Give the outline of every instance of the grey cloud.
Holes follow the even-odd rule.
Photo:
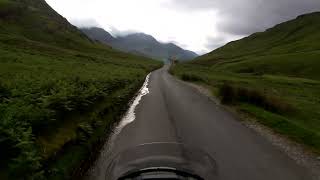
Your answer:
[[[163,5],[168,6],[169,6],[177,8],[183,10],[188,10],[194,11],[206,9],[211,9],[215,7],[216,5],[216,1],[214,0],[173,0],[170,2]]]
[[[161,42],[163,43],[167,43],[165,44],[171,43],[176,45],[184,49],[187,49],[188,45],[183,43],[181,43],[177,41],[172,40],[167,42]]]
[[[213,10],[217,12],[219,17],[218,30],[224,33],[227,33],[235,35],[247,35],[258,31],[262,31],[274,25],[287,20],[292,19],[299,15],[310,12],[320,11],[320,0],[224,0],[226,1],[218,0],[172,0],[170,5],[175,8],[182,10],[194,11]]]
[[[207,39],[206,48],[211,50],[214,49],[215,49],[226,44],[227,43],[227,39],[223,36],[218,36],[216,37],[211,37]]]
[[[115,36],[118,37],[126,36],[130,34],[138,33],[138,31],[132,30],[130,30],[122,31],[114,27],[110,27],[110,31],[111,29],[110,33]]]
[[[101,27],[97,21],[93,19],[72,19],[71,18],[70,23],[80,28],[96,27]]]

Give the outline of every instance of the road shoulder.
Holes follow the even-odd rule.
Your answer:
[[[250,115],[240,111],[234,106],[230,106],[222,105],[217,97],[215,97],[210,89],[204,85],[183,81],[176,78],[176,80],[181,82],[197,90],[202,95],[206,96],[216,104],[223,109],[229,112],[239,120],[245,126],[251,129],[271,143],[275,147],[286,154],[298,164],[304,167],[310,171],[315,180],[320,180],[320,156],[314,153],[305,146],[295,142],[280,134],[275,132],[270,128],[259,123],[257,119]]]

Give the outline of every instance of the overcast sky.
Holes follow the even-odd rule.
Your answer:
[[[143,32],[151,35],[162,42],[173,42],[182,47],[196,52],[200,54],[208,52],[229,42],[243,37],[258,31],[262,31],[279,23],[294,18],[299,15],[310,12],[320,11],[320,0],[46,0],[56,11],[65,17],[73,24],[79,27],[89,27],[96,26],[104,28],[115,36],[136,32]]]

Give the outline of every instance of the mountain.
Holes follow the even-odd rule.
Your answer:
[[[0,24],[1,25],[0,32],[3,35],[27,38],[27,39],[42,42],[53,45],[57,45],[70,48],[76,48],[76,45],[82,45],[90,43],[85,35],[75,27],[68,22],[68,21],[53,10],[45,1],[39,0],[0,0],[0,15],[1,19]]]
[[[93,28],[82,28],[81,31],[85,34],[91,39],[95,41],[98,41],[105,44],[108,44],[116,40],[112,35],[103,29],[95,27]]]
[[[165,44],[159,42],[153,37],[149,35],[142,33],[136,33],[118,37],[112,37],[109,33],[102,29],[93,27],[94,28],[83,28],[81,29],[88,37],[92,39],[111,46],[115,48],[123,51],[141,55],[161,60],[171,58],[169,57],[174,57],[181,60],[189,60],[193,59],[199,55],[191,51],[185,50],[179,47],[172,43]]]
[[[320,79],[320,74],[318,70],[320,69],[319,57],[320,49],[320,12],[313,13],[302,15],[293,20],[279,24],[274,27],[262,32],[255,33],[247,37],[237,41],[231,42],[224,46],[210,53],[196,59],[193,63],[210,65],[222,69],[235,72],[269,73],[285,74],[295,76],[306,77],[314,79]]]
[[[88,162],[91,153],[96,150],[106,133],[106,129],[110,129],[126,108],[129,101],[140,87],[150,72],[162,66],[160,62],[151,59],[122,52],[100,43],[94,42],[51,8],[44,0],[0,0],[0,152],[0,179],[69,179],[76,169],[80,169],[82,162]]]

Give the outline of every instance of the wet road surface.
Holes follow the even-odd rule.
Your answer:
[[[167,73],[167,66],[152,73],[151,73],[144,88],[143,94],[134,108],[134,114],[129,115],[129,119],[124,120],[106,144],[99,158],[94,166],[88,173],[86,179],[100,180],[108,179],[106,172],[107,167],[114,155],[125,150],[141,144],[157,142],[178,142],[190,146],[200,148],[209,154],[216,161],[217,167],[218,179],[223,180],[307,180],[311,179],[303,168],[298,165],[285,154],[272,145],[272,144],[252,130],[243,125],[231,114],[227,112],[217,105],[207,97],[201,94],[194,88],[176,79]]]

